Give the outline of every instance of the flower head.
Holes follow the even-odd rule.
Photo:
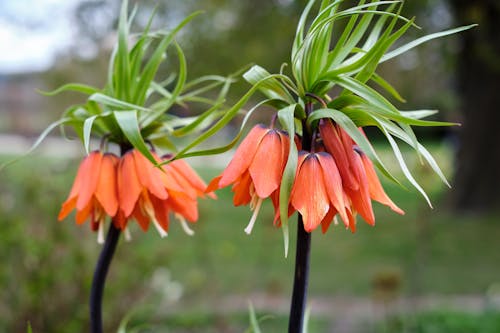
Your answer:
[[[251,204],[250,206],[254,213],[245,231],[250,234],[263,200],[279,193],[279,189],[284,169],[287,161],[290,142],[288,135],[279,130],[268,128],[262,125],[255,125],[242,142],[236,151],[233,158],[221,175],[213,179],[206,191],[213,191],[231,185],[234,193],[233,202],[235,206]]]
[[[119,219],[123,228],[130,218],[134,218],[145,232],[148,228],[151,221],[162,237],[166,236],[169,228],[169,213],[173,213],[179,220],[184,230],[190,235],[194,232],[187,226],[186,221],[194,222],[198,219],[197,196],[204,196],[205,184],[186,162],[177,160],[159,168],[155,166],[137,150],[133,150],[126,153],[121,159],[118,170],[118,194],[120,206]],[[157,155],[153,153],[158,162],[163,162]]]
[[[321,224],[324,232],[326,230],[336,214],[339,213],[347,228],[352,222],[352,217],[344,199],[344,191],[342,185],[342,180],[334,160],[332,156],[326,152],[312,153],[301,151],[299,157],[296,176],[290,198],[292,206],[302,215],[305,231],[310,232]]]
[[[197,198],[205,196],[205,183],[187,163],[181,160],[176,160],[160,167],[155,166],[137,150],[131,150],[119,159],[116,155],[95,151],[89,154],[82,162],[69,195],[63,204],[59,216],[59,220],[65,219],[72,210],[76,209],[76,222],[82,225],[90,216],[93,230],[99,230],[98,242],[103,242],[103,229],[106,216],[111,217],[116,227],[124,231],[128,236],[128,221],[132,218],[136,220],[142,229],[146,232],[151,221],[162,237],[167,235],[169,223],[169,216],[171,212],[180,222],[187,234],[194,234],[185,221],[194,223],[198,218],[198,207]],[[158,162],[164,161],[153,153]],[[215,196],[209,193],[210,198]]]
[[[399,214],[404,214],[404,212],[392,202],[385,192],[375,171],[373,164],[366,154],[360,149],[349,135],[339,126],[333,123],[329,120],[322,120],[319,127],[321,136],[326,149],[333,157],[336,163],[343,182],[343,187],[352,211],[360,214],[367,223],[374,226],[375,220],[371,200],[374,200],[387,206]],[[351,227],[354,231],[356,227]]]
[[[90,217],[92,230],[99,230],[99,240],[103,241],[103,233],[104,221],[106,216],[115,216],[118,210],[118,201],[116,181],[116,168],[119,160],[117,156],[109,153],[103,154],[98,151],[94,151],[84,158],[78,169],[76,177],[68,197],[63,204],[59,214],[58,219],[60,221],[67,217],[72,210],[76,208],[76,220],[77,224],[82,224]]]

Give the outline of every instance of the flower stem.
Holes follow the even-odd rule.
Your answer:
[[[300,333],[303,331],[304,315],[306,305],[310,260],[311,238],[311,233],[305,231],[303,223],[302,215],[299,214],[298,218],[297,229],[296,259],[295,266],[295,274],[292,298],[289,321],[288,333]]]
[[[306,305],[309,273],[311,242],[311,233],[305,231],[302,214],[298,214],[296,249],[295,270],[293,292],[292,296],[289,321],[288,333],[303,333],[304,316]],[[303,121],[302,149],[309,151],[314,145],[315,136]],[[313,110],[313,106],[311,102],[307,102],[305,109],[308,116]]]
[[[102,301],[104,288],[105,284],[106,276],[118,242],[120,234],[120,230],[115,227],[113,223],[110,223],[110,227],[96,266],[93,279],[90,296],[90,319],[91,333],[103,333],[102,316]]]

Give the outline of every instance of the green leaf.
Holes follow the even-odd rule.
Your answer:
[[[420,192],[427,202],[432,209],[432,205],[426,193],[423,189],[414,178],[407,166],[403,156],[396,142],[383,126],[381,128],[383,132],[390,144],[392,148],[396,158],[403,172],[406,177],[415,188]]]
[[[41,94],[47,96],[53,96],[58,94],[62,92],[70,91],[77,92],[89,95],[91,95],[99,91],[98,90],[98,89],[94,87],[88,85],[82,84],[73,83],[69,83],[62,86],[52,91],[47,91],[49,92],[38,90],[36,91],[40,93]]]
[[[165,106],[165,109],[169,109],[171,105],[173,105],[181,92],[185,83],[187,74],[187,69],[186,60],[183,52],[179,45],[175,41],[174,43],[176,49],[179,61],[179,73],[176,85],[167,104],[169,106]],[[153,122],[165,112],[163,109],[158,110],[147,115],[144,121],[142,122],[143,126],[147,126]]]
[[[423,156],[434,171],[448,187],[452,187],[451,186],[437,163],[433,157],[427,149],[421,144],[417,142],[416,145],[411,138],[407,137],[406,133],[397,126],[391,122],[381,119],[377,119],[378,123],[377,124],[378,127],[384,126],[387,131],[393,135],[397,137],[411,146],[416,150]]]
[[[284,108],[278,111],[278,118],[283,128],[289,134],[290,143],[289,152],[280,187],[279,200],[279,209],[284,238],[284,242],[285,258],[288,254],[289,242],[288,213],[288,208],[290,199],[290,195],[293,185],[296,173],[298,158],[298,153],[294,138],[295,136],[294,115],[296,104]]]
[[[185,148],[181,153],[176,154],[175,159],[186,158],[184,157],[202,156],[220,154],[225,152],[234,147],[239,140],[243,132],[243,130],[251,116],[259,107],[272,101],[271,99],[267,99],[260,102],[250,109],[245,116],[240,126],[240,130],[230,143],[226,145],[214,148],[187,153]]]
[[[381,58],[380,63],[384,62],[406,52],[415,47],[421,44],[434,39],[443,37],[449,35],[458,33],[472,28],[478,25],[477,24],[468,25],[440,32],[427,35],[412,41],[386,54]]]
[[[148,112],[152,111],[151,110],[147,108],[137,105],[126,102],[122,100],[118,99],[105,95],[101,93],[95,93],[88,98],[90,99],[88,100],[97,102],[112,108],[117,108],[129,110],[132,109]]]
[[[44,130],[33,144],[28,150],[28,151],[23,154],[20,156],[4,163],[0,164],[0,171],[4,168],[16,162],[30,154],[37,148],[53,129],[57,127],[70,122],[74,120],[70,118],[62,118],[52,123]]]
[[[163,60],[164,54],[166,50],[174,38],[177,33],[188,23],[195,17],[201,13],[199,11],[190,15],[183,20],[168,34],[162,39],[153,53],[151,57],[145,66],[143,71],[141,74],[138,85],[139,88],[136,92],[133,99],[136,103],[140,104],[144,104],[146,97],[146,92],[150,85],[151,81],[153,81],[154,77],[158,70],[160,64]],[[179,54],[179,49],[177,49],[177,50]]]
[[[377,84],[382,88],[388,92],[390,94],[396,99],[401,102],[406,102],[406,100],[402,97],[401,96],[394,87],[383,78],[379,75],[375,73],[373,73],[371,77],[371,80]]]
[[[144,140],[141,134],[138,121],[137,114],[137,110],[131,111],[118,111],[112,112],[117,122],[123,133],[130,143],[131,144],[146,157],[156,166],[157,162],[151,153]]]
[[[268,79],[261,85],[260,89],[268,98],[275,99],[280,99],[284,101],[289,103],[293,103],[293,98],[290,94],[286,88],[281,82],[276,79]],[[243,78],[252,85],[270,76],[271,74],[261,67],[257,65],[251,67],[248,71],[243,74]]]
[[[252,303],[249,303],[249,316],[251,328],[251,332],[254,333],[262,333],[260,328],[258,322],[255,311],[253,307]]]
[[[281,77],[282,75],[277,74],[273,74],[261,80],[252,86],[252,88],[237,102],[229,109],[226,112],[221,119],[218,120],[213,126],[208,129],[179,152],[179,155],[184,155],[188,151],[202,142],[206,140],[212,136],[229,123],[240,110],[248,101],[253,94],[268,80]]]
[[[98,116],[99,115],[94,115],[85,119],[83,127],[83,142],[86,153],[88,154],[90,153],[89,149],[91,132],[94,121]]]

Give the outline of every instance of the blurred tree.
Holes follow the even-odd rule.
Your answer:
[[[497,20],[500,16],[500,2],[496,0],[450,0],[455,12],[459,24],[479,23],[479,27],[462,34],[462,43],[458,58],[459,89],[463,116],[463,127],[460,132],[460,143],[456,161],[457,169],[454,181],[453,202],[454,208],[458,211],[484,212],[499,208],[500,202],[500,158],[499,149],[496,145],[500,143],[500,42],[500,27]]]

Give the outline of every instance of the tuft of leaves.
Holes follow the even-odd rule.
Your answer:
[[[87,153],[91,150],[90,145],[92,137],[101,139],[101,144],[111,142],[124,146],[134,147],[156,164],[146,143],[150,143],[174,152],[179,150],[172,141],[172,137],[179,137],[203,131],[214,121],[220,119],[225,113],[225,97],[237,74],[226,77],[215,75],[209,75],[187,82],[187,63],[182,49],[176,41],[176,37],[180,30],[201,13],[196,12],[188,16],[171,30],[150,31],[154,15],[150,18],[143,32],[136,34],[131,33],[130,28],[137,10],[137,6],[128,14],[128,2],[124,0],[121,8],[118,26],[117,41],[110,58],[106,84],[102,89],[82,84],[74,83],[66,84],[51,92],[41,92],[49,96],[68,91],[74,91],[88,96],[84,104],[68,107],[59,120],[49,126],[34,144],[32,149],[36,148],[54,127],[63,126],[72,127],[81,141]],[[197,116],[187,117],[179,117],[171,113],[174,106],[186,107],[190,103],[198,103],[207,110]],[[162,64],[173,56],[179,66],[177,75],[171,75],[162,79],[159,74]]]

